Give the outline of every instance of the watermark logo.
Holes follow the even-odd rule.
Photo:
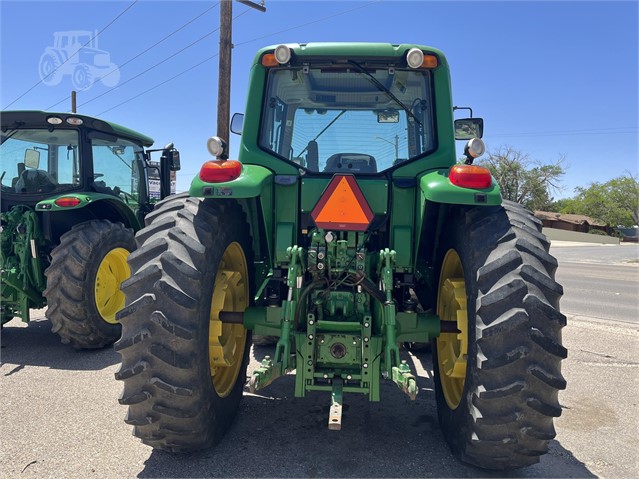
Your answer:
[[[106,87],[114,87],[120,82],[120,72],[118,67],[113,63],[109,52],[99,49],[97,34],[91,31],[65,31],[54,33],[53,45],[46,48],[40,59],[38,68],[41,80],[45,85],[54,86],[59,85],[65,76],[70,76],[74,89],[79,91],[86,90],[99,81]]]

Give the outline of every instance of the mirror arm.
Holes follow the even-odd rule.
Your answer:
[[[468,107],[463,107],[453,106],[453,111],[460,110],[469,110],[470,114],[470,118],[474,117],[473,116],[472,108]]]

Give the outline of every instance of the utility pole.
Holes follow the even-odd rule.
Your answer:
[[[397,159],[399,156],[399,135],[396,134],[394,138],[395,139],[394,143],[384,138],[380,137],[376,137],[376,139],[379,139],[394,146],[395,150],[395,158]],[[405,139],[405,138],[406,137],[402,138]]]
[[[230,121],[230,100],[231,78],[232,36],[232,0],[220,0],[220,34],[219,57],[218,98],[217,127],[217,136],[221,138],[227,143],[227,147],[230,149],[229,127]],[[263,12],[267,11],[263,1],[259,4],[253,2],[249,0],[238,0],[240,3]]]
[[[76,113],[77,111],[77,100],[76,102],[77,95],[75,90],[74,89],[71,93],[71,111],[72,113]]]
[[[220,30],[219,63],[218,98],[217,127],[217,136],[221,138],[229,145],[230,100],[231,72],[232,40],[232,0],[222,0],[220,3]]]

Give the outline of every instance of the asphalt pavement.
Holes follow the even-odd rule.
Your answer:
[[[15,319],[3,328],[0,370],[0,388],[4,405],[0,420],[0,478],[22,478],[223,477],[639,477],[636,444],[639,429],[637,403],[639,380],[639,328],[633,324],[575,313],[564,307],[569,320],[563,336],[570,355],[562,365],[569,387],[560,393],[563,415],[556,420],[557,438],[550,443],[550,449],[538,465],[501,475],[461,464],[450,453],[437,426],[430,357],[427,353],[404,354],[417,371],[420,393],[413,402],[390,382],[383,382],[381,403],[371,403],[358,395],[346,395],[342,431],[328,431],[327,424],[330,397],[319,393],[303,398],[294,398],[294,377],[283,377],[257,395],[245,394],[238,418],[229,433],[216,448],[196,454],[175,455],[154,451],[131,435],[131,428],[122,421],[127,409],[117,403],[123,385],[114,380],[120,357],[111,348],[99,351],[75,351],[61,344],[40,310],[38,319],[26,326]],[[252,352],[252,368],[271,349],[256,347]],[[575,290],[565,286],[564,306]],[[629,275],[619,275],[636,288],[637,282]],[[639,271],[639,265],[631,262],[624,265]],[[560,258],[559,276],[564,263]]]

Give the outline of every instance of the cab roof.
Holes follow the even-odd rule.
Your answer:
[[[411,44],[372,43],[360,42],[312,42],[310,43],[285,43],[292,51],[294,55],[307,58],[314,57],[319,59],[337,57],[366,58],[366,57],[398,60],[402,60],[410,49],[414,48],[418,48],[425,52],[436,54],[440,61],[440,65],[446,65],[445,56],[441,51],[435,48],[423,45]],[[263,48],[258,51],[255,58],[255,63],[259,63],[262,55],[268,52],[272,52],[278,45],[272,45]]]
[[[81,114],[69,113],[50,112],[33,110],[16,110],[12,111],[4,111],[0,113],[0,122],[2,130],[17,128],[76,128],[78,127],[67,123],[67,118],[72,117],[82,119],[82,124],[79,128],[86,128],[128,139],[141,143],[145,147],[149,147],[154,143],[153,139],[136,131],[112,122],[107,121]],[[46,121],[51,117],[57,117],[62,120],[62,124],[58,125],[52,125]]]

